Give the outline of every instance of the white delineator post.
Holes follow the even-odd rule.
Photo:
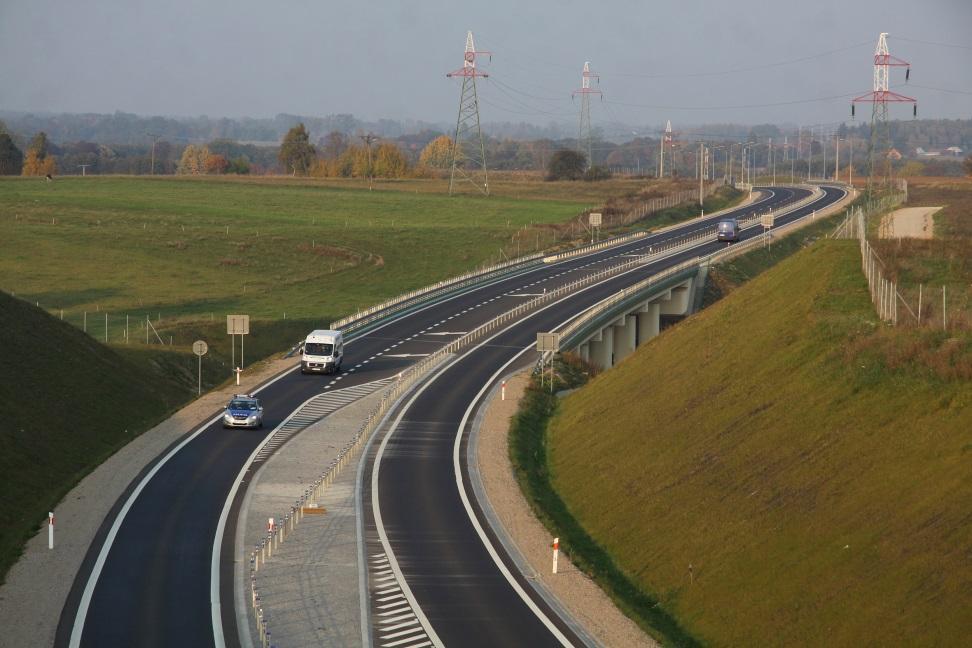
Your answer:
[[[240,375],[242,371],[243,370],[238,367],[233,370],[236,374],[236,386],[240,385]]]
[[[557,575],[558,571],[559,544],[559,537],[554,539],[553,546],[552,573]]]
[[[54,544],[54,516],[53,512],[49,512],[48,527],[48,548],[53,550]]]
[[[506,383],[505,379],[501,384],[501,400],[505,402]]]

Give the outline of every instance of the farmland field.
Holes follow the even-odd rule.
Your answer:
[[[91,177],[60,179],[52,183],[31,179],[5,179],[0,184],[0,287],[58,314],[62,308],[75,324],[82,312],[149,313],[183,317],[231,311],[247,312],[259,317],[336,317],[389,296],[502,258],[519,229],[521,254],[533,250],[539,238],[521,234],[525,225],[566,221],[580,212],[576,201],[462,197],[400,191],[372,191],[289,181],[243,181],[202,179]]]

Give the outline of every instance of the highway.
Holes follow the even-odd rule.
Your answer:
[[[624,260],[620,258],[703,227],[694,223],[584,256],[523,271],[438,302],[400,314],[352,339],[346,346],[345,370],[339,377],[303,376],[293,369],[260,388],[267,431],[222,430],[214,413],[138,475],[104,522],[76,578],[58,625],[56,646],[145,646],[239,644],[233,607],[233,532],[244,488],[258,465],[247,463],[270,431],[305,400],[327,389],[350,386],[393,375],[413,361],[536,294]],[[456,488],[452,449],[464,413],[493,372],[533,341],[536,331],[548,329],[601,298],[645,276],[648,272],[706,252],[703,246],[581,291],[500,333],[492,342],[471,352],[436,377],[403,414],[403,421],[388,440],[388,451],[379,466],[378,499],[393,551],[419,604],[447,645],[543,645],[554,636],[499,572],[476,533]],[[803,189],[776,188],[757,204],[739,209],[740,215],[782,206],[809,195]],[[822,200],[800,211],[818,210],[840,198],[840,190],[828,189]],[[723,245],[712,242],[710,252]]]

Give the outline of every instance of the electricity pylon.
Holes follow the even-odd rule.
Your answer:
[[[489,194],[488,180],[484,140],[481,132],[476,81],[477,77],[488,77],[488,74],[477,70],[475,62],[477,54],[491,54],[488,52],[475,50],[472,31],[467,31],[463,67],[447,74],[447,78],[462,77],[462,85],[458,115],[452,154],[452,165],[449,189],[450,196],[455,192],[457,179],[468,181],[485,195]]]
[[[917,100],[913,98],[889,91],[889,67],[906,67],[906,83],[910,77],[910,66],[908,62],[890,55],[887,44],[887,33],[880,33],[874,57],[873,91],[852,100],[852,119],[855,115],[855,103],[872,103],[872,113],[868,154],[868,191],[870,191],[878,173],[883,173],[883,184],[890,184],[891,172],[891,151],[890,128],[888,121],[888,103],[913,103],[913,116],[917,116]],[[883,158],[884,166],[878,165],[879,158]]]
[[[590,113],[590,94],[604,95],[598,90],[591,88],[591,79],[596,79],[599,85],[599,75],[590,72],[590,62],[585,62],[583,67],[581,88],[572,92],[572,97],[577,94],[581,95],[580,125],[579,129],[578,146],[581,153],[586,152],[588,167],[593,167],[591,122]]]

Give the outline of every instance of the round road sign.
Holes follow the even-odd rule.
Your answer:
[[[199,340],[195,342],[194,341],[192,349],[194,353],[198,356],[202,356],[206,354],[208,350],[208,346],[206,342],[201,340]]]

